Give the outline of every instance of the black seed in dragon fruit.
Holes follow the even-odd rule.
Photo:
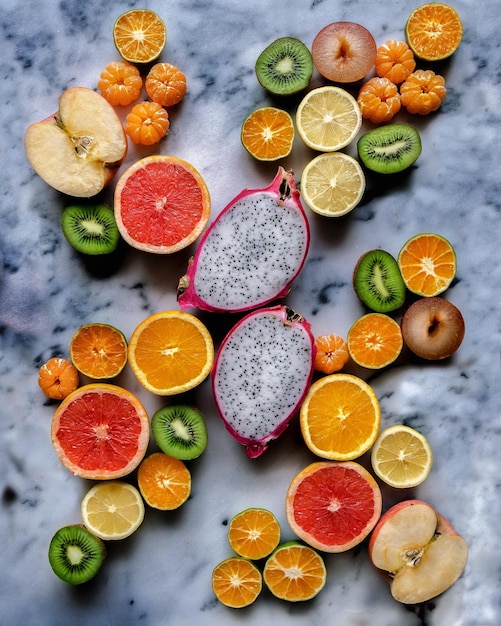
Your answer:
[[[185,275],[180,279],[178,287],[178,302],[182,309],[192,307],[215,312],[244,312],[263,306],[287,295],[294,280],[301,270],[308,252],[310,237],[309,223],[296,188],[293,174],[280,167],[272,183],[264,189],[244,190],[225,207],[203,235],[194,257],[190,261]]]
[[[220,415],[232,437],[246,447],[246,453],[249,458],[256,458],[265,451],[269,443],[283,432],[297,412],[309,388],[313,373],[315,346],[310,324],[301,315],[284,305],[260,308],[247,314],[231,329],[223,340],[217,353],[212,373],[212,387],[215,400]]]

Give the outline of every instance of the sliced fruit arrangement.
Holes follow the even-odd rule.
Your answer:
[[[327,577],[326,567],[323,558],[316,550],[297,541],[290,541],[280,545],[266,561],[263,571],[263,579],[270,592],[279,599],[291,602],[297,602],[310,600],[319,594],[325,585]]]
[[[369,555],[375,567],[385,573],[394,599],[408,605],[423,603],[441,594],[454,584],[464,570],[468,556],[468,547],[463,537],[459,535],[450,523],[428,503],[418,500],[405,500],[395,505],[385,512],[378,522],[371,536],[369,544]]]
[[[127,362],[127,342],[123,332],[111,325],[102,323],[90,323],[82,326],[75,332],[70,342],[70,356],[73,364],[81,374],[96,380],[114,378],[123,370]]]
[[[280,541],[280,526],[274,514],[270,511],[266,509],[252,507],[238,513],[231,519],[228,528],[228,540],[231,547],[239,556],[253,560],[259,560],[269,556],[277,547]]]
[[[183,308],[195,307],[214,312],[242,312],[257,308],[287,295],[293,282],[303,267],[309,248],[310,236],[309,223],[301,203],[293,174],[280,166],[273,180],[267,187],[260,189],[245,189],[230,202],[207,228],[200,241],[193,259],[189,263],[186,273],[179,281],[178,292],[178,303]]]
[[[262,107],[249,114],[243,122],[241,130],[241,142],[250,155],[261,161],[273,161],[287,157],[292,149],[295,133],[293,122],[289,112],[275,107]]]
[[[261,52],[256,61],[255,72],[258,82],[271,94],[282,96],[287,96],[303,90],[307,87],[312,76],[314,67],[311,52],[303,42],[293,37],[280,37],[271,43]]]
[[[314,454],[321,458],[340,461],[346,461],[356,459],[369,450],[378,436],[381,422],[381,410],[378,398],[371,386],[359,377],[345,373],[335,373],[321,378],[312,384],[300,408],[300,426],[302,435],[307,446]]]
[[[196,240],[205,228],[210,216],[210,195],[204,179],[195,167],[186,161],[177,157],[166,155],[151,155],[138,160],[123,173],[117,182],[114,194],[114,208],[117,225],[123,239],[133,247],[143,251],[159,254],[170,254],[186,248]]]
[[[355,461],[321,461],[310,464],[298,473],[291,482],[286,495],[286,514],[289,525],[295,534],[313,548],[329,553],[337,553],[346,551],[360,544],[370,533],[380,518],[382,507],[382,498],[380,489],[374,478],[365,468]]]

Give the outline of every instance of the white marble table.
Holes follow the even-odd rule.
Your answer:
[[[418,610],[396,604],[368,561],[366,545],[342,555],[325,555],[328,572],[327,586],[315,600],[304,605],[285,604],[264,593],[251,608],[238,612],[222,607],[212,595],[210,580],[212,568],[230,553],[225,534],[230,516],[250,505],[270,508],[282,523],[283,539],[293,538],[285,520],[284,493],[292,477],[315,458],[302,445],[296,421],[262,458],[251,461],[225,431],[215,411],[208,380],[188,398],[206,413],[211,444],[192,467],[194,492],[184,507],[171,515],[150,510],[142,527],[132,538],[109,546],[109,558],[97,578],[86,586],[71,589],[53,575],[47,560],[48,541],[59,526],[79,521],[79,501],[89,485],[69,474],[55,458],[48,431],[55,404],[45,401],[36,383],[38,365],[54,353],[67,354],[68,341],[79,324],[92,321],[109,322],[129,333],[149,313],[176,307],[176,286],[193,248],[163,259],[129,249],[117,267],[91,268],[68,247],[58,222],[66,200],[38,179],[25,160],[22,139],[27,125],[54,112],[61,91],[72,84],[94,88],[105,62],[118,58],[111,35],[114,19],[136,2],[3,0],[0,10],[2,62],[1,66],[2,176],[0,239],[3,273],[0,286],[0,432],[1,548],[0,623],[12,625],[58,626],[92,624],[161,626],[247,624],[339,624],[345,626],[489,626],[498,623],[501,600],[499,542],[500,358],[501,329],[498,307],[501,279],[500,255],[499,116],[500,16],[497,1],[451,0],[463,18],[466,34],[458,52],[443,68],[449,91],[440,113],[415,121],[423,136],[423,154],[409,176],[383,186],[369,184],[363,203],[348,217],[329,221],[309,213],[313,238],[307,263],[286,302],[309,319],[316,334],[334,331],[342,335],[363,311],[351,288],[351,272],[359,254],[375,246],[396,254],[404,241],[416,232],[437,231],[451,240],[458,254],[458,277],[446,296],[462,310],[468,331],[459,352],[445,363],[423,363],[409,358],[381,373],[367,376],[381,400],[384,426],[403,421],[425,433],[435,451],[435,463],[428,481],[410,493],[384,492],[384,508],[405,497],[419,497],[438,507],[467,539],[471,552],[464,576],[447,593]],[[239,133],[242,120],[253,108],[273,102],[258,85],[252,69],[257,55],[273,38],[295,35],[309,45],[320,28],[335,20],[359,21],[371,30],[378,42],[402,36],[404,21],[417,2],[323,1],[275,0],[192,2],[151,0],[146,5],[162,14],[169,32],[164,58],[182,67],[188,78],[188,95],[173,117],[171,133],[157,150],[187,159],[201,171],[211,192],[213,216],[244,187],[264,186],[274,176],[276,164],[256,164],[241,147]],[[151,412],[163,403],[140,388],[128,370],[118,381],[137,393]],[[312,154],[298,143],[284,165],[299,174]],[[230,323],[226,317],[202,316],[217,338]],[[126,165],[149,152],[130,147]]]

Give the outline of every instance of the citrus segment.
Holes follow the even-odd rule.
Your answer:
[[[63,399],[76,389],[79,384],[79,378],[78,371],[71,362],[66,359],[59,357],[53,357],[40,367],[38,377],[38,383],[44,394],[49,398],[59,400]]]
[[[354,459],[362,455],[372,446],[379,432],[381,419],[380,405],[374,390],[363,380],[351,374],[336,373],[321,378],[313,383],[300,409],[300,427],[306,445],[313,453],[322,458],[341,461]]]
[[[143,80],[137,67],[131,63],[124,61],[115,61],[107,64],[105,68],[101,73],[97,86],[104,98],[113,106],[127,106],[138,99],[143,85]]]
[[[145,86],[148,95],[152,101],[157,103],[164,107],[172,106],[179,103],[183,99],[187,89],[186,76],[180,69],[173,65],[168,63],[156,63],[149,71],[146,77]]]
[[[133,63],[147,63],[155,60],[161,54],[166,42],[166,28],[164,22],[155,12],[145,9],[135,9],[122,14],[115,21],[113,29],[113,37],[116,48],[122,57],[126,60]]]
[[[421,296],[435,296],[445,291],[450,285],[456,274],[456,255],[453,247],[448,240],[442,236],[431,233],[423,233],[414,236],[405,243],[400,251],[397,259],[406,287],[412,292]]]
[[[331,553],[339,553],[352,548],[364,540],[374,527],[381,514],[382,502],[381,492],[375,480],[368,471],[356,462],[321,461],[313,463],[302,470],[292,481],[286,494],[286,512],[289,525],[298,537],[314,548]]]
[[[344,89],[334,86],[324,86],[312,90],[306,94],[299,104],[296,113],[296,124],[298,133],[306,145],[311,148],[323,152],[328,152],[338,150],[348,145],[356,136],[361,126],[362,120],[360,109],[354,97]]]
[[[254,602],[262,590],[262,576],[260,570],[250,561],[241,557],[230,557],[217,565],[214,569],[212,575],[212,587],[216,596],[221,603],[231,608],[242,608],[248,606]]]
[[[210,198],[208,189],[201,175],[191,164],[177,157],[165,155],[152,155],[138,160],[123,173],[116,185],[114,206],[117,225],[123,238],[132,246],[144,251],[161,254],[177,252],[194,242],[206,226],[210,213]]]
[[[288,112],[274,107],[264,107],[254,111],[244,120],[241,130],[241,141],[246,150],[255,158],[262,161],[273,161],[287,156],[291,153],[295,133],[292,119]]]
[[[141,384],[152,393],[163,396],[175,395],[193,388],[202,382],[208,376],[214,360],[214,347],[211,335],[205,325],[194,315],[181,311],[173,310],[153,314],[141,322],[133,332],[129,342],[129,365]]]
[[[347,214],[359,204],[364,194],[366,183],[365,176],[359,163],[352,157],[342,152],[319,154],[305,166],[301,178],[301,193],[306,203],[313,212],[328,217],[337,217]]]
[[[79,328],[72,337],[70,344],[70,352],[71,360],[79,372],[93,379],[109,379],[117,376],[123,369],[127,362],[127,343],[124,334],[118,329],[108,324],[96,323],[90,323]]]
[[[380,313],[369,313],[356,320],[349,330],[347,338],[349,353],[354,362],[363,367],[370,369],[379,369],[387,366],[394,362],[400,354],[403,346],[403,340],[400,325],[388,315]]]
[[[149,442],[150,426],[147,413],[140,401],[130,392],[117,386],[105,383],[96,383],[82,386],[66,397],[56,410],[52,420],[51,431],[52,442],[59,459],[74,475],[95,480],[120,478],[130,473],[137,467],[144,456]]]
[[[428,477],[433,461],[433,456],[431,448],[426,438],[419,432],[405,425],[399,424],[387,428],[381,432],[373,447],[371,454],[371,459],[373,470],[378,477],[390,486],[398,488],[411,488],[420,484]]]
[[[126,538],[138,529],[144,518],[144,504],[140,494],[134,486],[128,483],[119,481],[106,481],[93,486],[86,494],[81,503],[81,513],[83,522],[87,529],[102,540],[117,540]]]
[[[418,58],[428,61],[436,61],[444,59],[452,55],[458,47],[461,41],[463,33],[463,28],[461,20],[456,10],[450,6],[440,3],[429,3],[417,7],[410,15],[405,26],[405,33],[409,46]]]
[[[314,364],[315,370],[327,374],[332,374],[342,369],[349,359],[349,355],[346,343],[343,338],[337,335],[329,334],[316,337],[315,340],[316,351]]]
[[[161,510],[173,510],[179,508],[189,497],[191,490],[191,474],[183,461],[171,457],[161,452],[155,452],[143,460],[139,466],[137,477],[139,489],[145,501],[149,506]]]
[[[302,545],[294,541],[290,541],[278,547],[266,561],[263,571],[263,578],[266,585],[273,595],[280,599],[293,602],[310,600],[318,594],[325,585],[327,572],[323,558],[311,547]]]
[[[146,145],[152,145],[159,142],[162,138],[166,136],[170,127],[170,121],[167,111],[159,104],[155,102],[144,101],[137,104],[130,111],[126,118],[124,128],[126,133],[135,144]]]
[[[274,515],[268,510],[259,508],[249,508],[237,514],[231,519],[228,530],[228,538],[230,545],[235,552],[240,556],[253,560],[261,559],[267,556],[278,546],[280,539],[280,527],[278,522]]]

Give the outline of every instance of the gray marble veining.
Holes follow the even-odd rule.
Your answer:
[[[148,511],[143,527],[132,538],[110,545],[107,562],[98,577],[83,588],[70,588],[53,576],[46,557],[49,540],[59,526],[79,521],[79,501],[89,485],[69,474],[56,459],[48,433],[55,404],[46,401],[37,386],[37,368],[52,354],[67,354],[69,339],[81,323],[100,320],[121,328],[127,336],[149,313],[176,307],[176,287],[192,249],[162,259],[128,249],[114,268],[86,263],[67,246],[58,221],[66,201],[36,176],[26,161],[22,141],[27,125],[56,111],[60,91],[75,84],[94,88],[105,63],[118,58],[111,35],[115,17],[138,3],[65,0],[3,0],[0,10],[1,51],[2,186],[0,216],[0,394],[1,558],[0,617],[1,624],[53,626],[93,624],[158,626],[246,624],[340,624],[344,626],[490,626],[498,623],[501,600],[499,543],[500,355],[501,328],[498,307],[501,278],[499,255],[500,192],[499,173],[501,22],[496,1],[453,0],[465,26],[463,42],[452,59],[441,66],[449,91],[440,112],[414,121],[423,136],[423,154],[410,173],[396,183],[370,181],[362,204],[346,218],[326,220],[309,213],[313,241],[306,264],[286,301],[310,320],[315,335],[333,331],[343,335],[363,310],[353,293],[350,277],[356,260],[366,250],[379,246],[396,255],[402,244],[416,232],[435,231],[452,241],[458,256],[458,276],[446,295],[462,310],[468,331],[459,352],[444,364],[423,363],[410,357],[377,374],[359,373],[371,381],[381,401],[384,426],[403,421],[425,433],[436,457],[430,478],[410,494],[384,490],[384,508],[404,497],[419,497],[438,507],[467,539],[471,552],[464,575],[447,593],[419,609],[398,605],[369,563],[365,544],[349,553],[325,556],[329,579],[320,596],[303,606],[288,605],[265,594],[249,609],[238,612],[224,608],[213,596],[210,583],[212,567],[231,554],[225,537],[230,516],[248,506],[266,506],[280,518],[284,539],[293,538],[285,520],[284,495],[292,476],[314,459],[301,442],[296,422],[259,460],[248,461],[242,448],[227,435],[215,411],[208,380],[189,397],[206,413],[211,443],[202,457],[192,464],[193,490],[190,500],[175,514]],[[244,187],[262,187],[272,180],[277,165],[253,162],[240,145],[240,124],[253,108],[275,102],[258,86],[253,69],[258,53],[274,38],[292,34],[309,45],[320,28],[333,21],[348,20],[365,24],[379,42],[402,37],[406,17],[418,2],[394,1],[276,0],[189,2],[152,0],[146,4],[164,17],[169,36],[163,58],[181,67],[188,77],[188,95],[172,116],[171,132],[156,150],[186,158],[203,174],[211,194],[213,216]],[[144,392],[127,369],[118,382],[138,394],[150,412],[163,402]],[[298,140],[284,165],[299,174],[312,154]],[[124,167],[148,152],[131,146]],[[202,316],[217,335],[218,316]],[[102,197],[111,202],[112,186]],[[316,74],[311,86],[322,82]]]

